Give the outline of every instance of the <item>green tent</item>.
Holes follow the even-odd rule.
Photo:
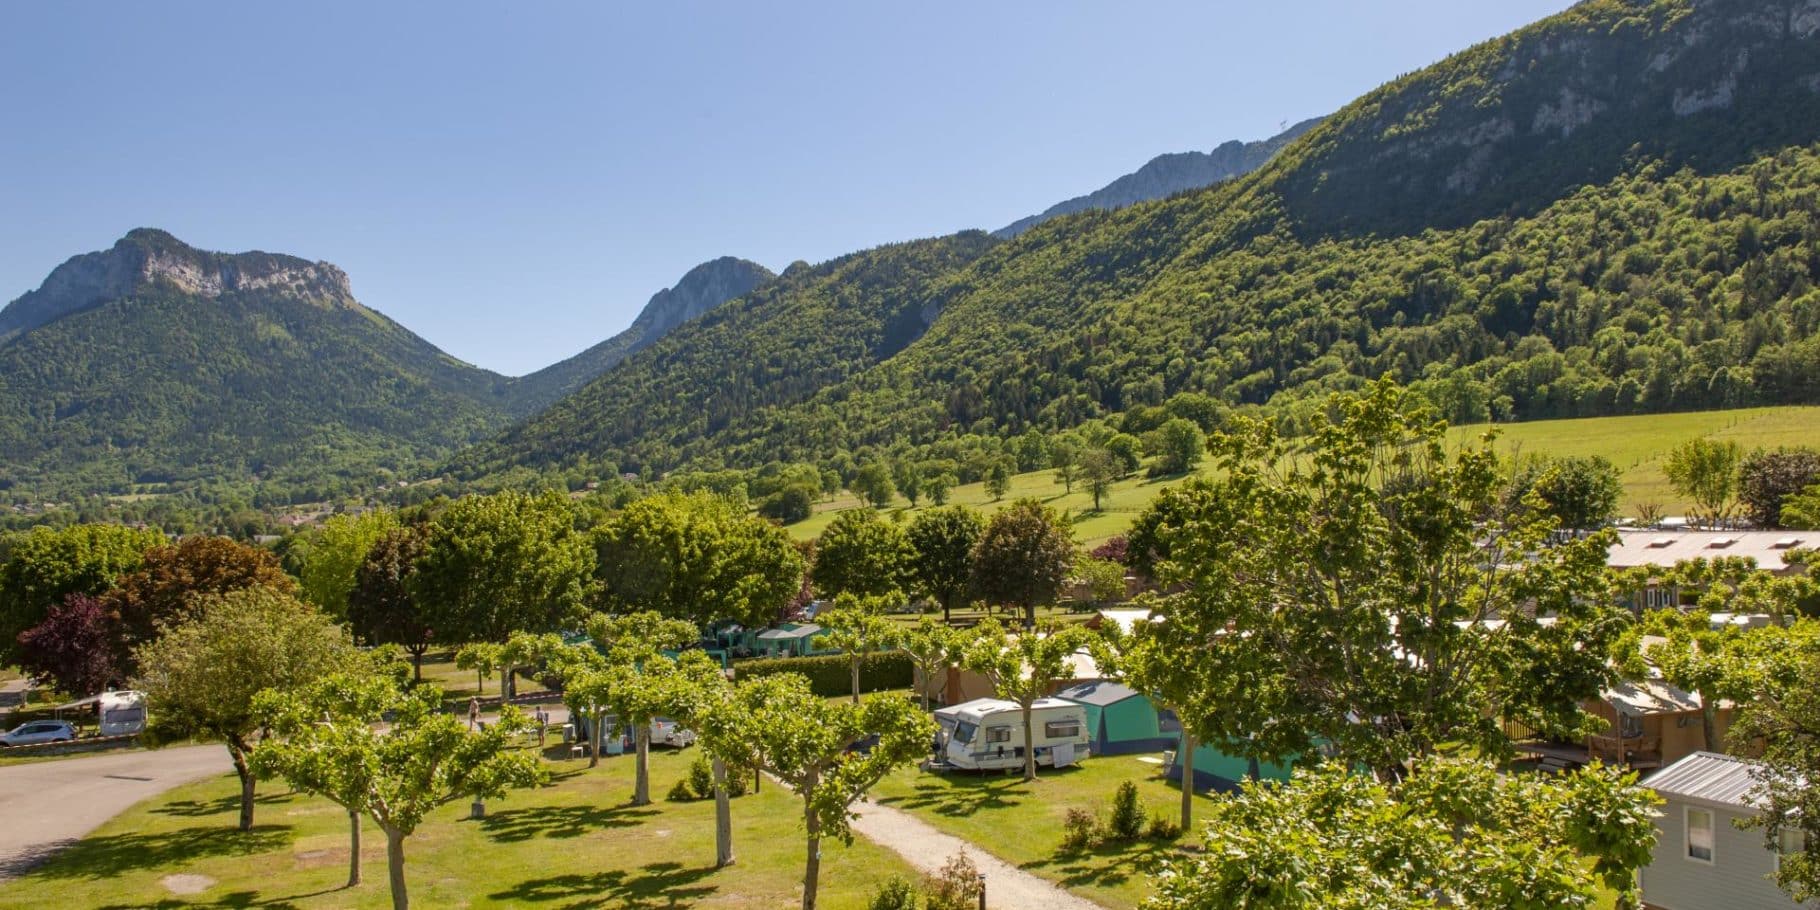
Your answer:
[[[1060,690],[1054,696],[1081,705],[1086,709],[1092,754],[1108,755],[1158,752],[1176,746],[1179,740],[1179,727],[1172,712],[1157,709],[1148,697],[1120,683],[1107,681],[1083,682]]]

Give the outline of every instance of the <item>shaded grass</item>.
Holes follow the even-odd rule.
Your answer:
[[[740,910],[789,906],[798,902],[804,848],[798,800],[775,785],[734,801],[736,865],[715,871],[712,801],[630,806],[632,762],[612,757],[590,772],[582,760],[555,763],[560,779],[551,786],[489,804],[486,819],[468,820],[466,801],[437,809],[405,846],[413,907],[647,908],[705,905]],[[365,883],[344,889],[348,846],[345,813],[326,801],[281,792],[281,785],[265,785],[252,833],[236,831],[236,784],[230,776],[181,787],[132,809],[0,890],[0,908],[268,907],[309,909],[389,907],[383,837],[368,824],[361,853]],[[897,856],[860,839],[851,847],[825,842],[821,886],[827,908],[862,908],[879,882],[894,874],[913,874]],[[688,750],[652,754],[653,793],[665,794],[697,754]],[[173,873],[206,876],[215,883],[197,895],[173,895],[160,881]]]

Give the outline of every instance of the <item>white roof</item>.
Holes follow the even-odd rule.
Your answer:
[[[1098,610],[1098,616],[1103,620],[1117,625],[1123,633],[1129,635],[1134,631],[1138,623],[1159,621],[1158,617],[1153,616],[1150,610],[1139,608],[1120,608]]]
[[[1760,807],[1751,792],[1760,783],[1755,774],[1761,766],[1752,760],[1702,751],[1690,754],[1653,775],[1643,784],[1664,796],[1741,809],[1755,809]]]
[[[1019,705],[1015,701],[993,698],[980,698],[934,711],[937,716],[957,719],[967,717],[983,718],[987,716],[1007,712],[1021,712]],[[1039,711],[1054,708],[1080,708],[1081,706],[1073,702],[1053,697],[1042,697],[1032,702],[1032,711]]]
[[[1617,569],[1647,566],[1670,568],[1682,561],[1728,557],[1748,557],[1754,559],[1759,568],[1779,573],[1789,568],[1783,558],[1789,550],[1820,548],[1820,532],[1785,531],[1620,529],[1618,542],[1608,553],[1608,565]]]
[[[1621,681],[1603,693],[1605,699],[1620,713],[1638,717],[1661,714],[1677,714],[1700,711],[1700,702],[1694,695],[1658,679],[1639,681]]]

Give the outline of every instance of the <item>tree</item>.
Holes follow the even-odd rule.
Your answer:
[[[686,679],[675,662],[661,652],[678,650],[698,640],[700,630],[688,622],[669,619],[649,611],[614,617],[598,616],[588,622],[588,632],[606,653],[603,704],[618,716],[621,724],[632,730],[636,755],[634,805],[649,804],[649,729],[656,718],[668,713]]]
[[[1736,442],[1701,438],[1695,438],[1673,448],[1666,457],[1663,468],[1675,492],[1693,501],[1698,512],[1696,518],[1711,524],[1721,523],[1728,516],[1737,482],[1741,450]]]
[[[1205,448],[1205,436],[1195,422],[1177,416],[1166,421],[1147,437],[1145,450],[1154,458],[1150,472],[1154,476],[1168,476],[1189,473],[1201,462]]]
[[[915,626],[905,631],[895,639],[895,647],[907,654],[915,671],[922,681],[919,691],[922,709],[929,710],[932,694],[939,698],[947,684],[947,669],[960,663],[965,634],[944,623],[937,623],[927,617],[922,617]]]
[[[1655,610],[1646,614],[1643,622],[1627,636],[1628,645],[1621,648],[1620,653],[1635,653],[1655,674],[1634,672],[1644,668],[1636,663],[1631,664],[1632,676],[1643,677],[1658,674],[1663,681],[1693,695],[1701,708],[1703,746],[1707,751],[1724,752],[1717,726],[1719,702],[1733,694],[1731,687],[1737,682],[1733,666],[1736,641],[1744,633],[1735,627],[1713,628],[1706,611]],[[1645,642],[1644,635],[1659,637],[1661,641]],[[1750,693],[1738,693],[1742,702]]]
[[[1011,479],[1011,473],[1006,463],[1001,459],[993,462],[986,475],[984,482],[984,487],[989,496],[995,501],[1001,500],[1010,489]]]
[[[1784,448],[1775,450],[1758,449],[1745,456],[1739,468],[1739,499],[1749,519],[1763,527],[1770,528],[1782,526],[1781,511],[1784,500],[1820,482],[1820,453],[1810,448]]]
[[[1525,495],[1534,494],[1548,514],[1557,520],[1562,530],[1589,531],[1605,526],[1616,514],[1623,487],[1616,467],[1602,456],[1550,458],[1534,462],[1519,474],[1513,485],[1513,498],[1519,503]]]
[[[441,710],[442,692],[429,685],[403,691],[384,678],[337,674],[305,686],[267,689],[258,696],[253,713],[256,721],[273,732],[254,752],[253,763],[263,776],[283,778],[296,790],[321,796],[343,807],[350,816],[350,886],[359,882],[359,818],[369,816],[386,836],[389,884],[394,910],[408,910],[404,843],[431,810],[459,798],[495,799],[514,789],[538,786],[548,779],[535,756],[514,746],[513,737],[529,725],[517,708],[504,706],[498,721],[479,731],[469,731],[458,718]]]
[[[903,494],[913,509],[917,504],[923,491],[923,483],[921,474],[916,463],[907,458],[898,458],[891,463],[894,484],[899,492]]]
[[[484,690],[486,678],[499,671],[502,663],[504,644],[495,642],[471,642],[459,648],[456,652],[454,660],[456,668],[475,672],[477,677],[477,694],[484,694]]]
[[[734,863],[728,780],[730,773],[754,773],[758,769],[756,758],[749,750],[757,737],[751,728],[752,718],[733,700],[733,688],[725,672],[703,652],[693,651],[684,653],[679,661],[679,675],[672,685],[672,709],[676,718],[697,734],[699,746],[710,755],[716,814],[716,868],[723,868]]]
[[[421,527],[399,527],[388,531],[377,540],[355,573],[353,586],[347,595],[347,619],[357,640],[370,645],[396,644],[404,648],[412,658],[415,680],[422,681],[422,659],[434,637],[426,612],[411,595],[410,586],[416,563],[424,553],[424,539]]]
[[[933,504],[938,507],[946,505],[953,487],[957,485],[958,481],[954,474],[945,471],[929,474],[924,480],[924,489]]]
[[[1799,493],[1793,494],[1785,498],[1778,518],[1782,525],[1789,528],[1808,530],[1820,529],[1820,484],[1816,484]]]
[[[1130,634],[1118,623],[1107,623],[1100,627],[1088,646],[1101,673],[1110,678],[1123,680],[1136,690],[1146,692],[1155,691],[1157,675],[1170,673],[1181,658],[1169,649],[1170,645],[1149,634],[1152,623],[1135,623]],[[1202,714],[1213,706],[1158,703],[1158,709],[1168,708],[1177,716],[1180,739],[1177,754],[1182,757],[1181,765],[1179,825],[1185,833],[1192,825],[1194,785],[1194,757],[1197,744],[1194,730],[1203,724]]]
[[[836,597],[834,608],[818,615],[817,620],[826,632],[817,638],[826,646],[843,652],[849,657],[853,703],[858,704],[861,694],[861,665],[865,655],[872,652],[892,648],[896,640],[896,625],[883,615],[885,607],[898,601],[891,596],[860,598],[847,592]]]
[[[1115,460],[1119,468],[1119,476],[1122,477],[1136,471],[1141,465],[1142,444],[1138,438],[1126,433],[1115,433],[1108,437],[1102,446]]]
[[[59,691],[79,695],[86,695],[111,689],[125,675],[117,660],[117,635],[105,609],[98,598],[73,591],[59,604],[52,607],[42,622],[17,636],[23,656],[19,665],[38,682],[53,684]]]
[[[1125,599],[1125,567],[1114,561],[1097,558],[1083,554],[1076,557],[1072,575],[1074,579],[1085,586],[1094,603],[1101,604],[1116,602]]]
[[[1213,802],[1204,832],[1205,850],[1168,860],[1148,907],[1160,910],[1241,906],[1253,910],[1415,910],[1437,906],[1591,908],[1602,887],[1618,893],[1621,907],[1637,906],[1636,872],[1650,861],[1656,838],[1653,791],[1635,785],[1635,775],[1599,766],[1563,775],[1500,775],[1490,763],[1459,760],[1427,760],[1403,783],[1388,785],[1334,766],[1311,772],[1299,771],[1288,785],[1246,783],[1237,797]]]
[[[1112,485],[1121,475],[1120,461],[1109,451],[1099,448],[1087,449],[1081,456],[1079,471],[1080,479],[1088,488],[1093,498],[1093,507],[1095,512],[1101,511],[1103,497],[1109,492]]]
[[[384,508],[357,514],[339,514],[332,516],[305,540],[299,579],[304,599],[318,606],[331,616],[339,619],[348,617],[350,593],[356,585],[356,575],[380,539],[399,527],[397,514]]]
[[[848,592],[860,596],[899,596],[909,585],[914,556],[904,530],[897,525],[880,520],[876,513],[865,510],[842,511],[817,540],[815,549],[814,580],[817,591],[826,597]]]
[[[574,514],[566,498],[555,492],[533,495],[510,491],[484,496],[468,496],[455,500],[429,523],[424,551],[407,583],[412,597],[425,608],[440,640],[448,641],[504,641],[513,630],[555,631],[579,615],[594,568],[594,553],[586,536],[575,529]]]
[[[1083,450],[1079,440],[1071,434],[1058,434],[1049,440],[1050,465],[1055,471],[1056,482],[1063,484],[1066,492],[1071,493],[1073,484],[1079,475],[1081,457]]]
[[[1813,782],[1820,779],[1820,740],[1813,732],[1820,729],[1820,635],[1812,622],[1803,622],[1778,637],[1757,639],[1747,673],[1752,699],[1741,703],[1733,730],[1735,739],[1762,743],[1761,768],[1754,793],[1761,811],[1748,823],[1764,832],[1766,847],[1779,855],[1775,881],[1796,901],[1808,903],[1820,895],[1820,794]],[[1799,851],[1784,850],[1784,835],[1796,835],[1806,848]]]
[[[1034,626],[1037,606],[1053,603],[1066,581],[1073,562],[1074,544],[1070,534],[1053,510],[1039,502],[1025,498],[992,516],[974,549],[972,573],[974,589],[991,602],[1022,608],[1026,627]]]
[[[220,740],[226,745],[241,783],[240,830],[252,828],[255,780],[247,761],[258,722],[253,709],[254,697],[264,689],[295,689],[351,666],[358,657],[345,631],[332,620],[290,594],[267,587],[252,587],[204,597],[196,602],[193,613],[158,638],[141,646],[135,655],[141,674],[134,686],[146,692],[154,742],[167,742],[199,738]]]
[[[933,599],[942,606],[944,622],[950,621],[953,608],[964,605],[972,583],[972,552],[985,528],[985,522],[976,511],[959,506],[930,509],[917,514],[908,525],[906,534],[913,557],[909,573],[915,590]]]
[[[805,520],[812,515],[814,504],[820,492],[819,488],[803,484],[792,484],[784,487],[761,502],[757,510],[761,516],[786,524],[790,524]]]
[[[1588,731],[1579,704],[1601,692],[1614,678],[1607,659],[1629,617],[1612,596],[1605,567],[1610,531],[1552,545],[1553,518],[1506,505],[1500,459],[1489,441],[1455,450],[1419,395],[1382,381],[1357,394],[1335,396],[1317,419],[1313,437],[1288,443],[1263,422],[1235,416],[1213,442],[1219,478],[1193,480],[1162,495],[1131,531],[1131,551],[1150,554],[1158,583],[1181,590],[1152,606],[1159,620],[1147,629],[1169,662],[1145,677],[1146,692],[1166,704],[1207,707],[1194,733],[1201,741],[1229,743],[1247,757],[1281,762],[1325,748],[1343,762],[1395,778],[1409,761],[1448,743],[1500,756],[1510,749],[1501,720],[1572,737]]]
[[[849,484],[850,489],[865,503],[875,509],[881,509],[889,505],[897,490],[889,467],[881,462],[873,461],[861,466]]]
[[[875,695],[857,704],[831,702],[814,694],[805,678],[793,673],[753,678],[734,687],[734,702],[747,719],[742,728],[746,741],[741,753],[791,787],[802,802],[806,836],[806,853],[802,908],[812,910],[816,907],[821,841],[829,837],[851,842],[850,806],[890,772],[921,757],[935,730],[933,721],[902,695]],[[878,741],[866,750],[852,750],[857,743],[875,735]]]
[[[223,537],[197,536],[147,550],[139,568],[121,578],[118,585],[102,599],[119,631],[124,662],[131,671],[132,651],[157,637],[161,628],[187,620],[200,598],[262,587],[290,595],[298,588],[273,553]]]
[[[599,580],[606,608],[623,612],[650,611],[702,625],[731,619],[747,626],[762,626],[774,621],[799,588],[806,563],[785,530],[737,511],[718,498],[702,494],[688,496],[671,494],[650,497],[630,504],[598,529],[595,540]]]
[[[565,646],[562,637],[554,633],[532,633],[520,631],[513,633],[499,650],[500,671],[502,676],[501,696],[507,700],[516,696],[515,674],[521,669],[537,667],[554,658]]]
[[[1010,634],[994,619],[988,619],[974,627],[972,639],[964,646],[963,664],[967,669],[980,674],[992,684],[997,697],[1017,703],[1020,707],[1024,737],[1024,780],[1033,781],[1037,776],[1035,757],[1032,712],[1034,702],[1049,693],[1056,680],[1068,678],[1068,664],[1073,655],[1088,646],[1091,635],[1081,627],[1050,624],[1040,628],[1029,628],[1020,634]]]
[[[16,539],[0,568],[0,665],[18,663],[23,656],[17,636],[43,622],[53,607],[64,603],[70,594],[98,596],[112,589],[120,577],[139,568],[147,551],[167,541],[161,533],[106,524],[78,524],[62,528],[36,527]]]

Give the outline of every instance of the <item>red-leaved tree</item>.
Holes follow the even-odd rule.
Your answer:
[[[79,593],[73,593],[49,609],[44,620],[18,636],[22,651],[22,667],[37,680],[73,696],[85,696],[106,690],[124,676],[116,660],[118,649],[116,629],[100,599]]]

